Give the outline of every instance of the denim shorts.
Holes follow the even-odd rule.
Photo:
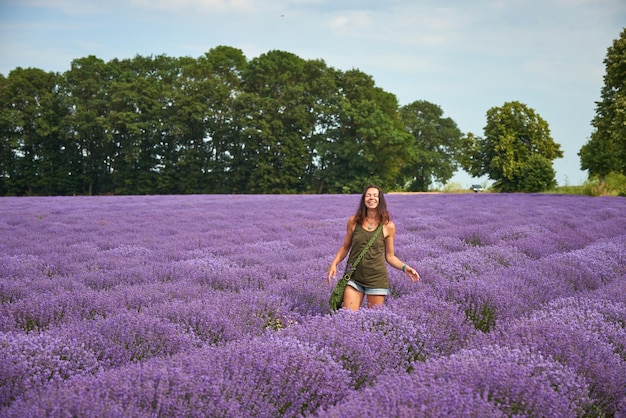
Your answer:
[[[352,280],[349,280],[347,284],[360,292],[365,294],[368,295],[388,295],[389,293],[389,289],[387,288],[378,288],[366,287]]]

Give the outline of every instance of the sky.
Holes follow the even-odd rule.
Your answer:
[[[422,99],[440,106],[445,116],[453,119],[462,132],[483,136],[487,110],[516,100],[533,109],[548,122],[554,141],[561,145],[565,157],[553,161],[558,185],[581,185],[587,178],[587,172],[580,170],[579,150],[588,141],[593,129],[591,124],[603,84],[607,49],[626,27],[626,0],[4,0],[0,0],[0,73],[6,76],[17,67],[32,67],[55,72],[69,71],[73,60],[93,55],[105,61],[143,56],[200,57],[214,47],[222,45],[241,49],[248,61],[272,50],[288,51],[304,59],[321,59],[329,66],[342,71],[357,69],[372,76],[377,86],[397,97],[401,106]],[[460,169],[450,181],[464,187],[474,184],[489,184],[487,177],[475,179]]]

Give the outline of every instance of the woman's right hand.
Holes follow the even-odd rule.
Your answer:
[[[329,284],[331,283],[331,278],[334,279],[336,278],[337,272],[336,265],[332,263],[328,271],[327,279]]]
[[[350,251],[353,233],[356,225],[355,217],[353,216],[349,218],[347,223],[346,232],[342,245],[337,252],[330,266],[328,271],[327,278],[329,284],[331,283],[331,279],[336,279],[337,275],[337,266],[346,256]]]

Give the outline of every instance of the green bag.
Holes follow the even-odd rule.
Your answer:
[[[344,292],[348,282],[363,257],[367,252],[381,231],[383,226],[381,222],[376,230],[374,234],[366,246],[361,252],[351,267],[338,281],[332,291],[329,302],[332,311],[336,311],[342,307]]]

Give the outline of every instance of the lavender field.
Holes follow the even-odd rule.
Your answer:
[[[166,196],[1,198],[0,203],[0,417],[355,417],[526,416],[563,417],[626,416],[626,198],[508,194],[410,195],[388,194],[387,203],[397,227],[396,254],[419,271],[422,281],[414,283],[399,271],[389,269],[392,293],[382,309],[329,313],[326,271],[344,235],[346,222],[358,205],[358,195]]]

